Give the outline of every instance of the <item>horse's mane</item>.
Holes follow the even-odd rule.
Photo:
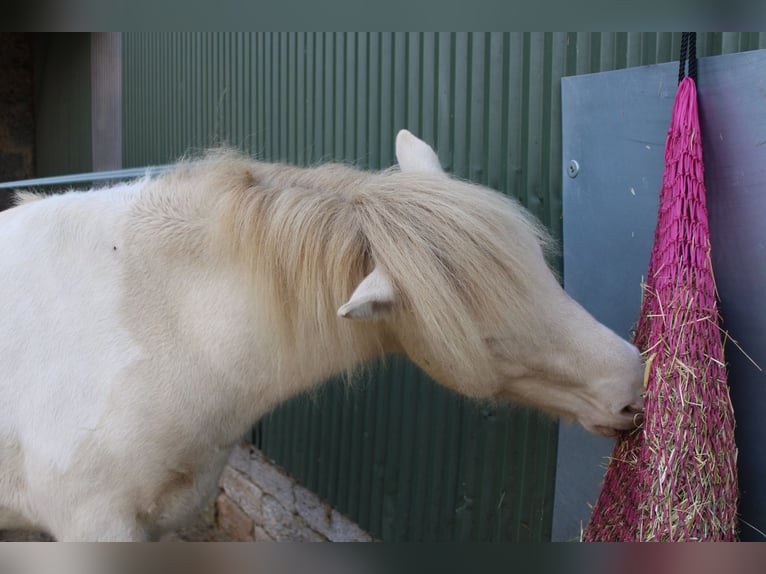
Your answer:
[[[225,251],[246,262],[259,287],[271,300],[273,329],[299,346],[311,338],[327,340],[330,347],[348,352],[349,368],[359,360],[363,325],[336,317],[336,309],[346,301],[362,278],[377,265],[383,265],[394,283],[404,311],[412,314],[429,339],[437,342],[433,350],[447,364],[460,371],[467,369],[475,376],[490,376],[479,326],[508,314],[509,307],[524,304],[517,294],[534,290],[522,252],[551,245],[547,232],[513,200],[491,190],[440,174],[405,173],[395,169],[370,173],[337,163],[305,168],[257,162],[230,151],[216,151],[199,161],[188,163],[161,178],[173,185],[204,187],[221,193],[217,206],[218,237]]]

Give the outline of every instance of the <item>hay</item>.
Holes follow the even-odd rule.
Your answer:
[[[704,541],[736,540],[737,478],[733,412],[728,389],[711,259],[695,82],[687,77],[679,85],[665,152],[665,168],[657,225],[635,341],[647,361],[644,422],[639,429],[621,436],[612,454],[601,493],[582,539],[586,541]]]

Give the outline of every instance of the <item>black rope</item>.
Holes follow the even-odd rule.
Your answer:
[[[689,45],[688,68],[688,74],[694,81],[696,85],[697,82],[697,62],[696,37],[696,33],[689,33]]]
[[[697,80],[697,68],[696,45],[696,33],[690,33],[682,32],[679,65],[679,69],[678,82],[680,83],[686,75],[693,79],[696,84]]]

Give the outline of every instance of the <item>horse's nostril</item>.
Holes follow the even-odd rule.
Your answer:
[[[621,414],[631,416],[633,420],[633,425],[637,427],[641,426],[643,422],[644,412],[642,401],[641,403],[633,403],[624,407],[621,411]]]
[[[634,415],[643,413],[644,409],[642,404],[638,403],[634,403],[624,407],[621,412],[627,415]]]

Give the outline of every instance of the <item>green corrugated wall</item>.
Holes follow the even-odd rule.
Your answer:
[[[123,35],[124,167],[163,163],[220,142],[228,142],[264,159],[306,165],[325,160],[348,161],[370,169],[392,165],[395,132],[404,126],[435,145],[445,167],[451,172],[515,195],[560,237],[561,215],[561,140],[560,77],[677,59],[681,34],[659,33],[324,33],[182,34],[131,33]],[[261,448],[311,488],[374,535],[389,541],[533,541],[549,539],[556,454],[556,422],[527,409],[472,404],[436,386],[406,360],[394,358],[368,382],[349,390],[336,381],[277,410],[259,425],[255,436]],[[766,47],[766,35],[706,33],[698,37],[699,57]]]

